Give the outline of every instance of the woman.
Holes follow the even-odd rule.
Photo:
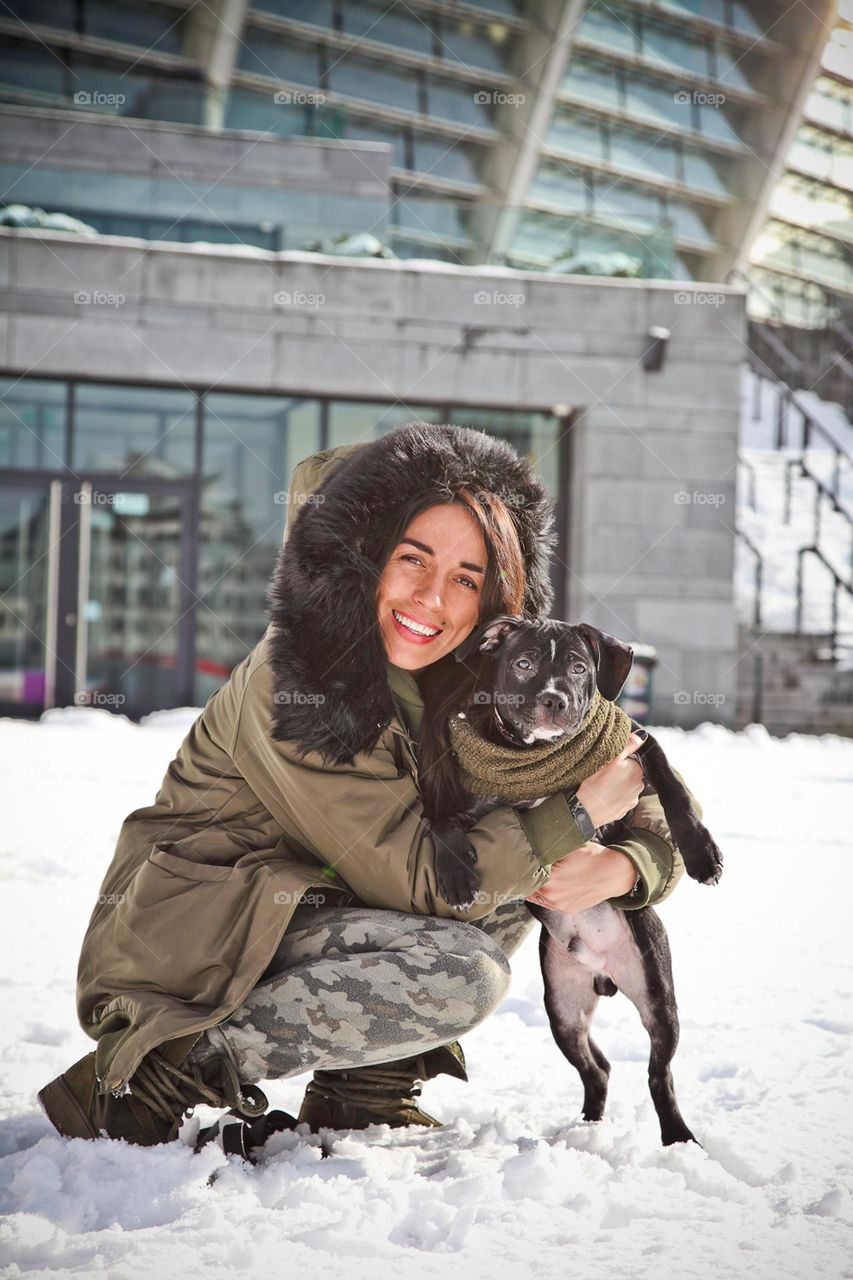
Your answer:
[[[545,617],[552,598],[545,565],[553,540],[551,503],[531,467],[506,444],[469,429],[410,424],[366,445],[346,446],[307,459],[296,468],[288,497],[288,535],[269,588],[271,626],[191,727],[152,804],[127,817],[85,936],[78,971],[78,1017],[97,1048],[38,1094],[53,1125],[66,1136],[117,1136],[144,1145],[175,1139],[187,1109],[202,1101],[255,1117],[267,1104],[255,1081],[314,1071],[299,1118],[312,1125],[435,1124],[418,1106],[419,1082],[443,1071],[468,1079],[457,1037],[493,1011],[510,983],[509,957],[534,923],[523,898],[577,910],[608,898],[625,907],[642,906],[669,894],[683,870],[655,794],[644,792],[641,768],[627,753],[588,779],[577,793],[596,825],[630,814],[631,839],[609,850],[585,841],[561,794],[524,813],[502,805],[472,830],[482,887],[469,911],[451,908],[436,894],[432,845],[419,794],[415,738],[424,708],[417,675],[435,663],[454,664],[453,651],[480,620],[505,611]]]

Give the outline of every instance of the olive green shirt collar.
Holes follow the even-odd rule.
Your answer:
[[[413,673],[388,662],[387,667],[387,677],[389,687],[409,732],[415,736],[419,733],[424,709],[423,697]]]

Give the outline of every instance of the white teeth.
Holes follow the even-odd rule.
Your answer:
[[[399,614],[396,610],[391,610],[394,616],[400,624],[418,634],[426,636],[433,636],[439,634],[439,630],[425,627],[415,622],[404,615]]]

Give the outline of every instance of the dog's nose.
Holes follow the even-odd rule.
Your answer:
[[[539,700],[543,707],[554,714],[562,714],[568,709],[568,699],[566,695],[556,690],[548,690],[542,694]]]

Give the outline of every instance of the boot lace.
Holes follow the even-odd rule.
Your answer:
[[[193,1062],[187,1063],[188,1071],[170,1062],[154,1049],[143,1059],[129,1082],[132,1094],[153,1112],[166,1121],[170,1121],[202,1102],[218,1108],[234,1108],[242,1114],[252,1118],[263,1114],[268,1104],[266,1097],[256,1086],[241,1084],[232,1065],[223,1059],[219,1059],[224,1073],[224,1082],[218,1089],[203,1077],[201,1065]]]

